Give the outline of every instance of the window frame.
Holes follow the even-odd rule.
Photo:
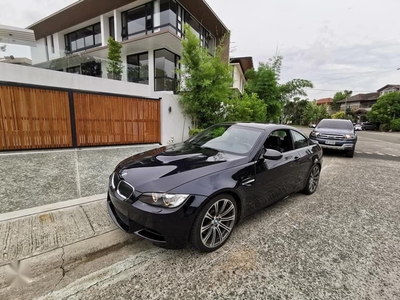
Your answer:
[[[112,37],[115,41],[115,27],[114,16],[110,17],[109,18],[109,37]]]
[[[149,79],[150,81],[149,74],[149,66],[150,68],[149,60],[150,58],[148,50],[147,52],[144,52],[127,55],[127,59],[128,77],[127,79],[129,83],[130,82],[141,84],[145,84],[149,85]],[[128,61],[129,57],[135,57],[135,55],[138,59],[139,64],[140,62],[140,56],[146,54],[147,56],[147,62],[148,60],[147,69],[147,77],[142,77],[140,76],[141,74],[139,70],[139,81],[130,81],[129,78],[129,67],[130,65]],[[141,79],[147,79],[147,83],[145,83],[139,82],[143,80]]]
[[[154,32],[154,1],[152,1],[141,5],[137,6],[122,12],[121,13],[121,17],[122,33],[121,31],[122,40],[127,40],[131,37],[134,36],[138,36],[143,35],[141,34],[147,35]],[[129,31],[128,21],[127,17],[129,12],[140,9],[140,8],[144,8],[145,10],[145,29],[143,30],[131,33]],[[151,26],[150,27],[148,23],[149,21],[151,22]]]
[[[172,90],[175,94],[176,94],[178,89],[179,83],[179,78],[177,70],[180,69],[180,56],[178,55],[166,48],[161,48],[159,49],[155,49],[153,52],[154,75],[154,90],[155,92],[166,91],[171,91],[171,90],[157,90],[156,87],[156,79],[168,79],[173,81],[174,85],[174,89]],[[174,55],[174,63],[175,67],[174,78],[167,76],[157,76],[156,67],[156,53],[157,51],[161,51],[163,50],[167,51]],[[165,55],[164,58],[165,60]]]
[[[93,48],[98,47],[102,45],[101,39],[101,24],[102,23],[98,22],[91,25],[86,26],[77,30],[70,32],[64,35],[64,37],[66,48],[69,52],[73,53],[87,50]],[[83,39],[84,43],[84,47],[75,49],[76,50],[72,50],[70,37],[75,33],[75,37],[80,31],[84,32],[84,30],[90,27],[91,27],[92,31],[92,37],[93,45],[89,46],[86,47],[86,35]],[[100,42],[96,44],[96,40],[95,36],[96,36],[95,30],[95,26],[99,26],[100,30],[99,35],[100,33]]]
[[[303,134],[299,132],[292,129],[291,128],[290,132],[293,148],[293,150],[297,150],[310,146],[310,142],[308,137],[307,137]],[[297,147],[296,142],[294,137],[294,133],[296,133],[304,138],[307,142],[307,144],[303,146],[299,147]]]

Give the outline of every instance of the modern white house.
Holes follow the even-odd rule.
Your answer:
[[[161,143],[179,142],[187,138],[192,121],[183,116],[178,104],[177,85],[179,81],[177,70],[182,52],[183,27],[185,23],[189,24],[200,40],[203,47],[213,54],[217,45],[224,43],[225,48],[224,59],[229,60],[229,30],[204,0],[81,0],[31,25],[26,29],[34,32],[37,46],[31,48],[32,66],[37,68],[18,66],[0,66],[0,82],[16,82],[29,85],[58,87],[86,91],[117,94],[154,99],[160,99]],[[122,44],[123,75],[120,81],[108,79],[107,72],[108,40],[110,36]],[[239,72],[241,81],[244,73],[242,68]]]
[[[233,68],[232,72],[233,80],[233,89],[235,89],[241,94],[245,93],[244,92],[244,88],[247,80],[245,75],[246,71],[253,68],[253,61],[252,57],[235,57],[237,58],[232,58],[230,59],[230,63]]]

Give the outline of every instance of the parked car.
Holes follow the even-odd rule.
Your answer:
[[[362,124],[361,122],[362,128],[362,130],[375,130],[377,129],[375,125],[375,124],[368,122],[363,122]]]
[[[315,128],[316,126],[316,124],[309,124],[309,128]]]
[[[362,125],[358,123],[354,125],[354,130],[357,131],[361,131],[362,129]]]
[[[134,233],[153,242],[155,245],[167,248],[183,248],[189,241],[200,251],[210,252],[217,249],[225,243],[236,225],[250,215],[294,193],[302,191],[306,194],[314,194],[318,185],[323,158],[321,147],[310,140],[295,128],[285,125],[242,123],[225,123],[212,126],[182,143],[167,146],[135,155],[119,163],[109,180],[108,201],[108,209],[111,217],[120,228],[130,233]]]
[[[333,119],[324,119],[319,122],[317,126],[310,134],[310,139],[319,143],[322,148],[332,149],[337,150],[345,151],[347,157],[353,157],[357,140],[357,136],[351,120]]]

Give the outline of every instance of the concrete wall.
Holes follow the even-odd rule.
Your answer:
[[[121,147],[94,148],[63,150],[29,151],[10,153],[0,153],[0,214],[69,200],[94,195],[106,193],[108,186],[108,177],[120,161],[134,154],[159,147],[157,144]]]
[[[98,92],[106,92],[111,93],[145,97],[151,97],[150,88],[146,85],[138,84],[120,81],[111,80],[81,75],[55,71],[31,67],[9,64],[0,64],[0,81],[4,81],[45,86],[84,90]]]
[[[173,95],[171,91],[168,95],[168,93],[164,92],[154,92],[153,95],[155,97],[162,97],[161,104],[161,117],[162,129],[161,127],[162,144],[166,144],[175,143],[181,142],[185,140],[189,137],[189,128],[192,128],[192,124],[190,119],[183,116],[179,107],[179,100],[177,95]],[[169,112],[169,107],[171,107],[171,112]]]
[[[244,91],[245,79],[245,78],[239,63],[234,63],[236,64],[232,64],[233,68],[233,77],[234,81],[233,84],[233,88],[234,88],[238,89],[242,95]]]

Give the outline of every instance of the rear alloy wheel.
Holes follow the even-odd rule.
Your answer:
[[[313,194],[316,190],[318,186],[320,177],[320,167],[318,164],[314,164],[311,170],[310,175],[305,188],[303,191],[305,194],[309,195]]]
[[[231,195],[223,194],[215,197],[201,209],[194,223],[191,234],[191,242],[196,248],[203,252],[211,252],[216,250],[222,246],[228,239],[235,225],[237,218],[237,206],[235,201]]]
[[[350,150],[346,150],[346,157],[350,157],[350,158],[354,157],[354,150],[355,152],[354,148]]]

